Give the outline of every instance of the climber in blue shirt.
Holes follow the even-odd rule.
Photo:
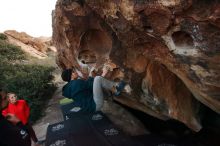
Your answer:
[[[103,105],[104,101],[103,89],[110,90],[111,90],[116,87],[116,92],[113,94],[118,95],[119,95],[126,85],[124,81],[119,82],[119,84],[115,83],[117,82],[110,81],[104,78],[108,71],[105,67],[101,76],[97,76],[94,78],[90,76],[89,76],[87,80],[84,79],[79,77],[78,72],[73,69],[67,69],[63,71],[61,76],[63,80],[69,82],[63,87],[62,92],[63,96],[74,100],[74,104],[79,107],[84,111],[89,112],[93,112],[101,110],[101,109]]]

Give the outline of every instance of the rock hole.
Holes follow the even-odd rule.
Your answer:
[[[109,56],[109,54],[112,48],[112,41],[110,36],[104,31],[93,29],[89,29],[91,30],[87,30],[86,32],[82,34],[80,42],[80,47],[78,55],[78,60],[83,64],[87,65],[95,63],[99,66],[99,65],[105,63],[102,61],[105,61]]]
[[[83,50],[79,52],[78,59],[82,64],[91,64],[96,63],[96,56],[94,52],[90,50]]]
[[[153,28],[152,27],[148,21],[148,19],[146,15],[145,16],[144,12],[141,12],[140,14],[143,27],[144,30],[150,33],[153,32]]]
[[[147,32],[152,33],[153,32],[153,28],[150,26],[144,26],[144,28]]]
[[[192,48],[194,45],[193,38],[190,36],[191,35],[183,31],[176,31],[178,32],[174,32],[172,35],[172,38],[174,42],[174,43],[177,47],[181,47],[188,46],[188,48]]]

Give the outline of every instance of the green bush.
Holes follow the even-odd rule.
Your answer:
[[[5,34],[1,33],[0,34],[0,40],[6,40],[7,38],[7,36]]]
[[[56,88],[51,82],[53,78],[51,74],[54,69],[53,67],[50,67],[38,65],[27,65],[19,63],[15,63],[16,59],[17,60],[25,59],[25,54],[16,46],[11,45],[6,43],[0,43],[0,73],[1,71],[0,78],[0,87],[10,92],[13,92],[17,94],[19,98],[24,99],[28,102],[30,107],[31,107],[31,115],[30,120],[33,122],[37,120],[42,114],[42,110],[45,106],[45,105],[52,95]]]
[[[24,99],[28,102],[31,108],[31,121],[35,121],[36,120],[40,117],[42,112],[41,110],[44,106],[47,101],[52,95],[55,89],[55,85],[49,83],[52,79],[51,73],[54,69],[50,67],[41,66],[29,65],[11,65],[6,68],[5,66],[3,73],[4,77],[0,77],[4,79],[4,88],[11,92],[15,92],[18,96],[19,98]]]
[[[0,56],[2,59],[13,60],[20,60],[25,59],[26,55],[25,54],[21,49],[20,47],[10,44],[4,41],[0,41]]]

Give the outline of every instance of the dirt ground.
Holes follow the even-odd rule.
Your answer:
[[[37,121],[33,126],[34,129],[37,136],[40,142],[41,141],[45,141],[46,137],[46,134],[48,125],[53,124],[58,122],[63,121],[63,118],[59,104],[59,100],[63,98],[62,95],[62,88],[65,83],[65,82],[62,81],[60,77],[60,73],[59,70],[56,70],[54,74],[54,82],[57,86],[58,87],[53,96],[48,103],[48,104],[45,110],[44,116]]]

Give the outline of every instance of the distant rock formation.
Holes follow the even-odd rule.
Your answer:
[[[53,46],[52,45],[51,37],[42,37],[36,38],[29,35],[24,32],[18,32],[14,30],[8,30],[3,33],[6,35],[7,35],[8,39],[9,42],[16,45],[21,47],[22,50],[26,52],[32,56],[39,58],[43,58],[47,57],[46,52],[51,51],[55,51],[56,53],[56,48]]]
[[[195,131],[199,131],[202,127],[199,114],[201,103],[210,108],[215,112],[220,113],[220,45],[219,41],[220,35],[220,5],[219,1],[213,0],[125,0],[118,1],[88,0],[81,1],[75,0],[58,0],[55,11],[53,13],[53,40],[55,45],[58,50],[58,63],[60,67],[65,68],[75,67],[81,69],[88,66],[92,63],[96,63],[98,68],[104,64],[106,59],[111,59],[118,67],[124,71],[125,77],[130,84],[133,90],[132,95],[116,99],[120,102],[132,108],[140,110],[161,119],[173,118],[182,122]]]

